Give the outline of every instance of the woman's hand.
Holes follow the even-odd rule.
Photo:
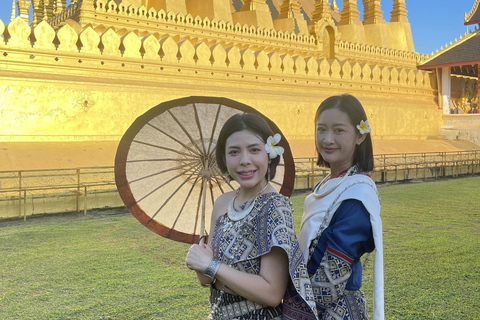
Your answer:
[[[208,246],[204,244],[193,244],[190,248],[186,258],[186,264],[189,269],[197,271],[204,273],[213,257],[213,253],[212,249]]]

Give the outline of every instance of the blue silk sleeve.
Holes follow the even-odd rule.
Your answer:
[[[358,290],[361,286],[362,268],[360,258],[364,253],[373,251],[374,245],[372,230],[369,213],[360,200],[349,199],[342,202],[332,218],[330,224],[323,232],[312,256],[308,266],[308,272],[313,275],[319,267],[322,259],[326,255],[327,251],[335,256],[343,258],[345,264],[350,264],[351,274],[345,285],[345,289],[350,290]]]

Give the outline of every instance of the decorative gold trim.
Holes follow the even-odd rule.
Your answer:
[[[473,16],[478,9],[480,5],[480,0],[476,0],[471,10],[468,14],[466,13],[465,12],[464,23],[470,22],[469,21]]]
[[[454,42],[450,42],[450,44],[446,43],[445,47],[441,47],[440,52],[437,48],[437,51],[429,56],[428,59],[419,62],[419,66],[424,65],[445,52],[448,51],[475,36],[480,32],[480,30],[477,30],[469,33],[467,32],[469,31],[465,32],[464,37],[460,36],[460,40],[456,38]],[[480,3],[480,0],[476,1]]]

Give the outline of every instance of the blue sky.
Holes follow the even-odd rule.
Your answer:
[[[409,21],[411,25],[415,48],[417,52],[424,53],[430,53],[459,37],[467,31],[467,27],[463,25],[464,14],[470,11],[475,0],[406,0]],[[0,0],[0,19],[6,24],[10,20],[12,0]],[[393,0],[382,0],[381,3],[385,20],[389,22],[392,8]],[[359,10],[362,11],[362,1],[358,0]],[[337,0],[337,3],[341,9],[343,1]],[[473,30],[473,26],[469,26],[469,30]]]

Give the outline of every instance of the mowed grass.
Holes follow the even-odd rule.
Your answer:
[[[193,272],[185,267],[184,261],[189,245],[174,242],[158,236],[143,226],[123,209],[118,209],[78,214],[58,215],[19,221],[0,221],[0,319],[103,319],[205,319],[208,314],[208,289],[200,287]],[[439,319],[480,319],[480,259],[479,255],[480,217],[479,191],[480,176],[451,180],[379,186],[384,230],[386,319],[409,319],[416,320]],[[373,263],[371,261],[365,270],[363,287],[371,313]],[[299,228],[305,194],[294,195],[296,227]]]

